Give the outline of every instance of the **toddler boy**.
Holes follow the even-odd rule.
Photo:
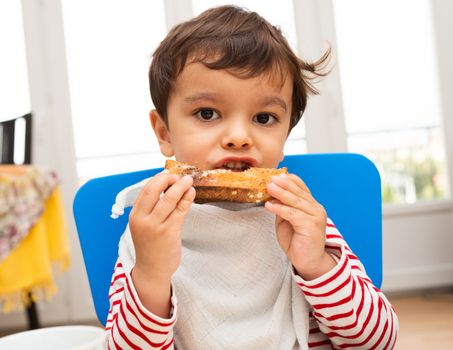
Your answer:
[[[130,215],[128,228],[120,241],[118,261],[113,275],[109,297],[111,306],[107,326],[109,348],[158,349],[329,349],[333,348],[390,349],[394,346],[397,329],[397,318],[389,302],[368,278],[361,263],[349,248],[321,205],[314,199],[304,182],[294,174],[274,177],[266,190],[275,199],[262,206],[218,203],[201,205],[194,203],[195,191],[192,177],[181,177],[164,172],[151,178],[138,196]],[[155,109],[150,112],[150,119],[162,154],[206,170],[223,168],[238,171],[251,167],[277,167],[282,159],[285,141],[305,109],[308,95],[316,92],[311,80],[322,75],[329,52],[312,64],[303,61],[294,54],[280,31],[255,13],[231,6],[224,6],[207,10],[199,16],[175,27],[155,51],[149,73],[150,87]]]

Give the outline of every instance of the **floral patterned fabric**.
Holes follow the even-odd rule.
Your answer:
[[[55,172],[44,169],[38,169],[34,167],[24,167],[20,175],[12,174],[8,171],[2,171],[2,166],[0,166],[0,262],[8,256],[8,255],[19,243],[26,236],[43,212],[45,201],[57,186],[59,181]]]

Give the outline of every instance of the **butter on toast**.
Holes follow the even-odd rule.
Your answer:
[[[235,172],[226,169],[202,170],[194,166],[179,162],[170,159],[166,161],[165,168],[168,172],[182,176],[189,175],[193,177],[194,181],[193,185],[196,190],[196,195],[195,202],[201,203],[227,201],[231,202],[254,203],[262,203],[272,198],[267,192],[266,187],[270,181],[272,176],[281,174],[288,173],[287,168],[273,169],[275,168],[258,168],[252,167],[244,171],[239,172]]]

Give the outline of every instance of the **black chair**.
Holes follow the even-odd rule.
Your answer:
[[[31,164],[32,132],[32,112],[19,117],[1,122],[0,123],[0,164],[15,164],[15,144],[20,140],[16,140],[16,123],[21,119],[25,120],[25,132],[24,143],[25,141],[23,160],[22,164]],[[35,329],[40,328],[39,318],[35,303],[32,301],[26,309],[29,329]]]
[[[15,148],[15,141],[16,123],[21,119],[25,120],[25,137],[24,158],[23,164],[31,164],[31,149],[32,127],[32,113],[27,114],[7,121],[0,122],[0,164],[14,164]]]

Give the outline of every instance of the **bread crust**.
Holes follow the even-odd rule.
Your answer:
[[[187,175],[192,176],[194,180],[194,186],[196,190],[195,202],[201,203],[227,201],[231,202],[252,203],[263,203],[267,201],[271,198],[266,189],[267,185],[270,181],[272,176],[288,173],[287,168],[273,169],[275,168],[250,168],[244,171],[236,172],[224,169],[208,170],[204,171],[194,166],[172,160],[166,160],[165,168],[168,172],[182,176]]]

